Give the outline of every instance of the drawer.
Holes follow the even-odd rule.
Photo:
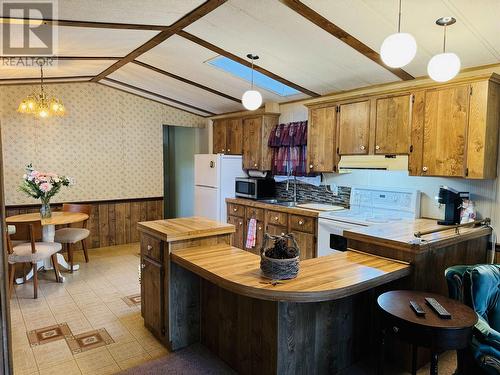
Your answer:
[[[249,219],[254,218],[258,221],[264,221],[264,209],[251,207],[246,207],[246,218]]]
[[[272,225],[268,225],[267,228],[267,233],[271,235],[280,236],[282,236],[288,233],[287,228],[288,227]]]
[[[275,211],[268,210],[267,212],[266,210],[266,220],[267,224],[269,224],[283,226],[287,227],[288,225],[288,214],[283,212]]]
[[[314,233],[316,224],[316,220],[314,219],[315,218],[298,215],[290,215],[289,222],[290,220],[290,227],[292,231],[295,230],[310,233]]]
[[[141,234],[141,252],[142,256],[148,257],[161,263],[162,261],[162,245],[161,240],[145,234]]]
[[[236,216],[240,217],[244,217],[245,213],[245,206],[231,203],[229,203],[228,206],[228,215]]]

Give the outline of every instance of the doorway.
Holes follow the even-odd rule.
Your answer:
[[[164,218],[186,217],[193,216],[194,212],[194,154],[201,152],[199,143],[201,129],[189,127],[164,125],[163,128],[163,155],[164,177]]]

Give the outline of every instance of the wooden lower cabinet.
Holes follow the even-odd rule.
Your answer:
[[[161,340],[163,340],[165,333],[165,323],[164,316],[165,296],[163,283],[164,275],[164,268],[162,264],[146,256],[142,255],[141,258],[141,315],[143,316],[145,326],[150,329],[155,336]]]
[[[287,227],[279,226],[268,224],[267,227],[267,233],[269,233],[271,235],[276,235],[281,236],[287,233],[288,233],[288,231]]]
[[[294,231],[290,233],[292,233],[299,247],[300,251],[300,259],[307,259],[311,258],[316,257],[316,239],[314,235],[309,233]]]
[[[245,233],[245,221],[243,218],[235,216],[228,216],[228,223],[233,224],[235,227],[235,232],[233,235],[232,245],[239,248],[244,249]]]

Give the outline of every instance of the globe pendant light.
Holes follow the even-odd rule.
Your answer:
[[[408,33],[400,33],[401,23],[401,0],[399,2],[398,32],[387,37],[386,37],[381,46],[380,53],[382,61],[388,66],[394,68],[399,68],[408,64],[415,57],[417,49],[417,45],[414,37]]]
[[[454,53],[446,53],[446,32],[447,26],[452,25],[456,22],[456,19],[452,17],[441,17],[436,22],[437,25],[444,27],[443,52],[432,57],[428,64],[427,69],[429,75],[434,81],[441,82],[445,82],[450,80],[456,76],[460,70],[461,64],[459,57]]]
[[[245,108],[249,110],[256,110],[261,106],[262,102],[262,95],[258,91],[253,89],[253,74],[254,70],[253,68],[254,60],[259,59],[259,56],[250,54],[246,55],[251,61],[251,89],[245,92],[242,97],[242,103]]]

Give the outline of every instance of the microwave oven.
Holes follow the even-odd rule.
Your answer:
[[[271,198],[275,196],[275,180],[271,178],[235,178],[235,196],[240,197],[254,199],[260,199]]]

